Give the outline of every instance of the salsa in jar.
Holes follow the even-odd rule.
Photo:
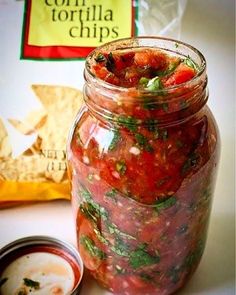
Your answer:
[[[194,272],[199,263],[204,250],[206,239],[219,155],[219,139],[217,126],[212,114],[206,104],[208,97],[205,59],[197,49],[178,41],[161,38],[135,38],[121,40],[109,43],[93,51],[87,58],[85,72],[84,105],[79,112],[72,130],[68,146],[68,159],[72,188],[72,202],[76,223],[78,247],[86,268],[100,284],[115,294],[130,295],[164,295],[171,294],[183,286]]]

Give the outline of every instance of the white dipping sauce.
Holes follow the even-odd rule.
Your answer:
[[[6,282],[1,286],[0,291],[1,295],[35,294],[40,295],[62,295],[69,294],[73,290],[74,284],[75,279],[73,270],[69,262],[57,255],[51,253],[43,252],[35,252],[22,256],[18,258],[8,265],[1,275],[0,280],[7,278]],[[24,278],[32,280],[39,283],[39,288],[30,287],[25,285]]]

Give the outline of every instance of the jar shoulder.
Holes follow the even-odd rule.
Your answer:
[[[92,116],[87,107],[83,106],[78,114],[69,139],[70,143],[72,142],[74,137],[80,138],[80,143],[83,148],[87,149],[91,141],[96,143],[101,154],[108,153],[115,149],[119,150],[124,148],[124,144],[121,144],[124,140],[127,147],[131,144],[130,140],[131,136],[135,139],[134,144],[137,148],[140,146],[141,150],[147,148],[144,143],[150,140],[150,144],[157,142],[159,142],[162,148],[171,143],[171,145],[175,144],[181,146],[181,139],[190,143],[193,142],[200,145],[207,143],[211,152],[220,148],[220,136],[218,126],[213,114],[208,106],[205,106],[198,114],[188,121],[177,124],[165,126],[165,125],[160,126],[150,119],[150,123],[143,126],[134,125],[130,118],[126,121],[124,117],[123,122],[104,122]]]

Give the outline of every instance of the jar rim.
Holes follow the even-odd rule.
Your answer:
[[[151,36],[141,36],[137,37],[125,38],[115,40],[104,44],[96,48],[87,56],[85,64],[85,75],[87,74],[92,83],[96,83],[100,86],[110,90],[121,92],[128,92],[135,87],[129,87],[118,86],[107,82],[97,77],[91,70],[90,66],[90,62],[96,54],[103,50],[107,47],[121,44],[130,41],[130,42],[141,41],[158,41],[169,42],[175,44],[176,51],[174,52],[181,54],[181,51],[178,51],[179,46],[182,46],[190,50],[197,55],[200,59],[200,64],[198,64],[199,69],[196,75],[190,80],[177,85],[174,85],[166,88],[167,91],[174,91],[182,87],[185,87],[195,83],[202,77],[206,70],[206,61],[204,56],[198,49],[191,45],[182,41],[175,39],[163,37]],[[139,90],[142,94],[150,93],[150,90]],[[149,47],[151,48],[151,44],[150,46],[140,45],[138,43],[136,48]],[[154,95],[163,92],[159,89],[152,92]],[[154,45],[153,48],[158,48],[164,50],[168,48],[162,48]],[[133,47],[127,47],[131,49]],[[118,49],[123,49],[119,47]]]

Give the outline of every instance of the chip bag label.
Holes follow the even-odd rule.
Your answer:
[[[100,0],[29,0],[25,2],[25,7],[23,35],[22,58],[25,59],[30,58],[41,59],[45,58],[52,59],[84,58],[92,49],[105,43],[120,38],[130,37],[135,35],[135,1],[131,0],[118,0],[120,1],[108,0],[104,1]]]

